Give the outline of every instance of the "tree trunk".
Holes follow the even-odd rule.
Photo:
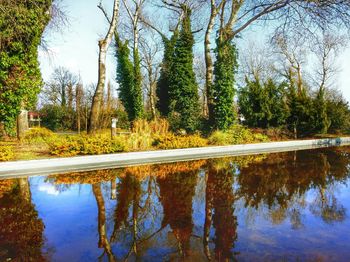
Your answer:
[[[18,183],[20,191],[21,198],[29,202],[30,202],[31,198],[31,194],[29,181],[28,178],[19,178],[18,181]]]
[[[156,117],[155,100],[155,92],[156,82],[152,80],[154,79],[152,78],[153,72],[152,65],[151,63],[147,63],[148,68],[147,72],[148,71],[149,90],[149,99],[151,111],[152,117],[152,119],[155,119]]]
[[[28,118],[28,111],[26,110],[21,110],[21,111],[17,118],[17,136],[18,140],[22,140],[23,139],[25,135],[25,131],[29,129]]]
[[[98,123],[100,112],[100,108],[103,98],[103,93],[105,85],[106,73],[106,58],[107,50],[110,44],[117,25],[117,20],[119,8],[119,0],[114,0],[113,16],[110,25],[108,32],[105,38],[99,41],[99,49],[98,72],[98,81],[91,107],[88,131],[88,134],[95,133],[98,128],[99,123]]]
[[[209,21],[205,35],[204,45],[205,53],[206,73],[205,86],[205,92],[203,92],[203,96],[207,96],[206,101],[207,105],[204,105],[203,111],[210,117],[212,113],[213,107],[213,99],[211,94],[212,92],[211,88],[213,83],[213,74],[214,68],[212,59],[211,54],[210,45],[211,47],[210,37],[214,24],[217,13],[215,6],[215,5],[212,4],[211,9],[211,13]]]
[[[81,110],[81,105],[82,89],[80,84],[79,83],[76,87],[76,106],[77,122],[77,130],[79,135],[81,131],[81,115],[80,108]]]

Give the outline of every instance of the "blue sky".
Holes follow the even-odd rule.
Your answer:
[[[99,0],[76,0],[72,1],[66,0],[62,0],[62,4],[69,17],[70,24],[62,29],[61,32],[48,32],[46,39],[48,42],[50,52],[39,51],[39,58],[42,74],[45,81],[48,80],[55,67],[59,66],[63,66],[80,75],[84,85],[97,82],[98,40],[103,37],[107,30],[107,24],[101,12],[97,7]],[[350,103],[350,47],[343,50],[339,57],[339,63],[341,70],[339,77],[338,86],[346,98]],[[107,78],[113,82],[115,78],[115,65],[113,55],[113,50],[111,45],[107,62]],[[113,1],[103,1],[106,6],[111,5]],[[249,34],[243,34],[243,36],[249,36]]]

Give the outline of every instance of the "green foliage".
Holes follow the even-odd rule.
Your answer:
[[[171,72],[172,64],[174,56],[175,44],[179,36],[178,30],[176,29],[173,34],[170,40],[164,37],[163,36],[164,51],[163,60],[161,66],[160,72],[160,76],[157,83],[156,93],[158,98],[156,106],[162,116],[164,117],[168,116],[169,112],[169,106],[170,102],[169,93],[170,79],[169,79]]]
[[[238,66],[237,59],[237,52],[235,44],[223,37],[218,37],[217,41],[216,56],[216,61],[214,65],[214,73],[215,79],[214,84],[210,90],[209,99],[213,100],[213,108],[210,108],[209,117],[210,126],[214,129],[225,130],[229,128],[234,122],[234,100],[235,90],[234,86],[235,82],[235,74],[237,71]]]
[[[37,128],[32,128],[28,130],[25,134],[24,141],[31,143],[44,142],[46,142],[52,139],[54,139],[56,138],[56,134],[55,134],[50,130],[45,128],[41,128],[35,127]]]
[[[161,135],[155,138],[155,139],[152,145],[159,149],[172,149],[187,148],[202,147],[207,146],[208,142],[207,140],[198,135],[180,136],[175,135],[171,133],[170,133],[166,135]]]
[[[117,126],[117,127],[122,129],[126,129],[126,130],[130,128],[130,121],[129,123],[127,112],[125,110],[117,108],[114,112],[114,116],[118,119]]]
[[[244,123],[251,127],[258,127],[262,128],[279,127],[284,125],[288,116],[288,109],[284,100],[286,85],[285,83],[277,84],[271,79],[269,79],[263,83],[258,79],[251,81],[246,77],[246,85],[239,90],[238,97],[240,113],[244,116],[245,120]]]
[[[349,133],[350,129],[350,111],[348,102],[347,102],[342,99],[329,99],[327,102],[327,115],[330,122],[329,132],[332,133]]]
[[[188,7],[184,7],[185,12],[180,33],[175,45],[174,56],[171,66],[169,81],[169,94],[170,102],[169,106],[170,110],[169,118],[173,129],[183,128],[188,132],[194,132],[199,125],[199,104],[198,87],[193,69],[193,50],[194,40],[191,28],[191,12]]]
[[[0,143],[0,162],[3,161],[9,161],[13,159],[14,157],[14,150],[13,146],[5,145],[1,145]]]
[[[59,105],[54,105],[46,104],[48,105],[44,105],[42,109],[40,109],[40,112],[43,126],[47,127],[51,130],[56,131],[70,130],[74,128],[72,119],[72,115],[73,117],[75,116],[75,112],[67,107],[63,107]]]
[[[228,145],[241,144],[254,143],[265,142],[269,141],[268,137],[265,135],[258,133],[257,134],[253,133],[247,128],[243,126],[237,124],[232,126],[228,130],[224,131],[220,131],[218,130],[212,133],[208,139],[210,145]]]
[[[38,59],[38,47],[40,43],[42,34],[46,26],[50,19],[50,14],[48,11],[51,5],[52,0],[42,0],[36,1],[32,0],[24,1],[14,0],[16,1],[5,1],[0,3],[0,9],[7,12],[0,12],[0,96],[0,121],[4,121],[7,128],[13,127],[17,116],[21,108],[30,108],[35,104],[37,96],[42,86],[42,82]]]
[[[313,102],[314,118],[313,116],[314,121],[313,128],[314,128],[313,132],[320,134],[326,134],[328,131],[329,126],[330,128],[330,122],[327,113],[327,102],[325,98],[324,90],[322,87],[317,94],[317,95]]]
[[[308,95],[304,89],[301,93],[297,93],[296,89],[293,85],[289,86],[289,91],[287,95],[287,103],[289,111],[289,116],[287,119],[287,125],[290,130],[297,136],[303,136],[308,135],[312,133],[313,114],[312,110],[313,106],[312,99]]]
[[[129,120],[132,121],[139,118],[142,118],[143,114],[143,106],[142,97],[141,82],[140,61],[138,51],[134,54],[134,63],[131,62],[130,57],[130,51],[128,45],[128,41],[123,42],[116,33],[115,37],[116,39],[116,46],[117,68],[117,81],[119,84],[119,96],[128,115]]]

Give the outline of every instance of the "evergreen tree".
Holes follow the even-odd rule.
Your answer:
[[[238,96],[238,100],[240,112],[245,117],[245,122],[248,126],[253,127],[267,128],[272,127],[279,127],[285,124],[288,113],[288,109],[284,100],[285,98],[286,83],[276,84],[272,79],[268,79],[265,83],[261,83],[260,79],[258,79],[251,81],[246,78],[246,86],[240,89]]]
[[[192,132],[196,130],[199,124],[199,103],[198,86],[196,82],[195,74],[193,68],[193,49],[194,41],[193,34],[191,30],[191,10],[186,6],[183,7],[184,13],[184,17],[182,21],[182,27],[175,45],[174,55],[169,76],[169,100],[170,118],[174,129],[182,128],[189,132]]]
[[[311,134],[312,132],[313,117],[312,110],[313,105],[312,100],[304,89],[297,93],[297,89],[292,80],[288,88],[287,99],[287,103],[289,111],[289,116],[287,119],[287,125],[290,130],[294,133],[295,138]]]
[[[15,0],[11,1],[1,1],[0,6],[0,10],[5,10],[0,12],[0,122],[4,121],[6,128],[14,127],[15,120],[21,109],[30,109],[36,102],[37,96],[42,86],[42,82],[38,59],[38,46],[40,45],[43,32],[51,17],[49,10],[53,0],[30,0],[26,1]]]
[[[213,103],[212,112],[210,112],[210,117],[209,121],[212,128],[224,130],[229,128],[234,122],[234,100],[235,90],[234,86],[235,80],[235,74],[237,71],[238,66],[237,61],[237,52],[235,44],[232,42],[230,37],[226,36],[225,32],[220,32],[220,35],[217,40],[216,57],[216,61],[214,65],[214,75],[215,77],[214,84],[209,95]]]
[[[313,132],[324,134],[328,132],[328,128],[330,127],[330,122],[327,113],[327,103],[324,96],[324,88],[320,88],[319,92],[317,93],[316,97],[313,102],[314,118],[315,122],[313,126],[314,128]]]
[[[167,117],[170,111],[169,106],[170,102],[169,93],[170,79],[169,79],[171,67],[172,67],[172,63],[174,56],[175,43],[176,43],[178,36],[178,30],[175,31],[171,38],[168,39],[164,36],[162,37],[164,46],[164,51],[163,60],[161,65],[160,76],[158,80],[157,85],[156,92],[158,99],[156,106],[160,113],[163,117]]]
[[[330,123],[329,132],[332,133],[349,133],[350,131],[350,110],[348,102],[347,102],[342,98],[338,98],[334,99],[327,99],[327,115]]]
[[[137,51],[134,59],[134,65],[130,59],[130,51],[128,45],[128,41],[123,42],[116,33],[115,37],[116,41],[116,45],[117,69],[117,81],[119,84],[119,96],[128,115],[129,120],[132,121],[142,117],[143,113],[142,93],[141,86],[140,59]]]

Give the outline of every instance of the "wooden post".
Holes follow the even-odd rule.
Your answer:
[[[112,138],[116,136],[117,119],[118,118],[112,118],[111,129],[111,136]]]

